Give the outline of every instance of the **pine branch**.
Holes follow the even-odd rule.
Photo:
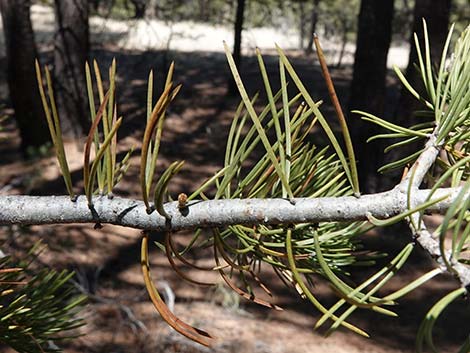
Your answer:
[[[298,198],[293,200],[281,199],[227,199],[189,202],[186,208],[181,209],[177,202],[168,202],[164,206],[166,212],[171,218],[170,222],[156,212],[148,214],[142,201],[117,197],[111,198],[103,196],[93,198],[93,209],[89,208],[86,196],[80,196],[73,203],[68,196],[0,196],[0,225],[16,224],[31,225],[39,224],[98,223],[108,223],[137,229],[162,231],[169,228],[173,230],[192,229],[199,227],[212,227],[239,224],[287,224],[312,223],[326,221],[344,221],[367,220],[369,216],[380,219],[386,219],[400,214],[408,210],[407,193],[396,188],[386,192],[357,197],[349,196],[344,197]],[[433,195],[434,200],[449,196],[444,200],[427,207],[427,212],[444,213],[455,200],[462,188],[439,188]],[[412,194],[414,205],[423,204],[429,195],[430,190],[418,190]]]
[[[437,144],[437,135],[436,130],[429,138],[422,153],[419,156],[407,174],[398,186],[402,192],[406,192],[410,188],[417,189],[421,185],[426,174],[430,169],[435,162],[437,158],[442,147],[442,143]]]
[[[170,231],[210,228],[212,232],[205,244],[213,245],[217,268],[228,285],[242,296],[260,304],[274,307],[271,303],[255,298],[246,277],[258,263],[266,262],[284,277],[323,314],[316,327],[331,319],[330,332],[342,325],[364,336],[365,332],[344,320],[358,308],[367,308],[392,316],[397,315],[385,307],[441,272],[453,273],[463,287],[445,297],[433,307],[427,317],[436,318],[445,306],[470,289],[470,268],[466,266],[470,231],[469,217],[470,197],[468,126],[470,67],[467,63],[470,34],[468,29],[456,45],[453,63],[446,70],[442,63],[437,77],[433,72],[427,39],[423,54],[418,48],[420,67],[429,101],[417,92],[398,71],[399,76],[411,93],[433,112],[434,120],[403,128],[366,112],[360,112],[364,118],[389,131],[371,138],[399,138],[403,140],[389,146],[387,150],[421,140],[427,140],[423,149],[385,166],[380,170],[397,169],[415,161],[401,183],[388,192],[359,196],[353,151],[348,147],[348,160],[329,124],[308,92],[283,52],[278,47],[281,89],[274,95],[260,55],[258,57],[269,102],[260,112],[253,107],[257,97],[249,98],[228,49],[227,57],[242,99],[230,129],[223,168],[188,197],[182,193],[176,202],[164,203],[168,184],[184,163],[175,161],[156,179],[155,172],[166,109],[181,87],[172,83],[173,65],[169,69],[164,90],[154,105],[152,73],[149,77],[147,105],[147,123],[142,144],[140,179],[143,201],[112,196],[112,190],[128,166],[129,153],[120,163],[124,166],[116,168],[116,136],[121,120],[117,115],[112,88],[104,95],[99,69],[95,66],[101,107],[95,112],[90,74],[87,73],[93,124],[85,147],[84,166],[85,196],[76,197],[68,186],[69,196],[0,196],[0,225],[75,223],[113,224],[143,230],[141,265],[146,287],[157,310],[168,324],[187,337],[205,345],[211,336],[181,321],[168,309],[151,280],[148,253],[148,230],[167,231],[164,250],[174,270],[173,255],[189,266],[183,255],[196,241],[201,233],[197,230],[188,247],[181,253],[171,247]],[[388,264],[357,287],[352,287],[342,279],[342,267],[352,264],[372,264],[374,257],[356,258],[356,236],[366,231],[365,220],[380,228],[406,219],[414,237]],[[383,298],[376,297],[377,293],[403,266],[417,243],[438,263],[439,267]],[[302,274],[317,273],[326,279],[341,298],[327,310],[305,283]],[[63,150],[51,86],[47,79],[54,122],[49,118],[56,152],[66,184],[70,187],[70,173]],[[305,138],[318,121],[335,153],[310,145]],[[446,214],[432,235],[422,220],[425,212]],[[236,270],[245,286],[241,289],[227,279],[219,260],[219,254],[232,270]],[[246,163],[256,147],[261,145],[266,153],[248,168]],[[426,320],[417,341],[431,337],[433,321]],[[205,198],[203,190],[212,185],[218,189],[214,200],[202,201],[193,198]],[[288,96],[286,72],[299,92],[293,97]],[[419,190],[427,175],[436,179],[431,190]],[[110,88],[114,86],[114,65],[110,70]],[[277,139],[274,143],[267,136],[275,131]],[[95,149],[95,160],[90,163],[92,144]],[[236,246],[226,240],[232,236],[237,239]],[[49,108],[42,92],[46,116]],[[346,127],[343,123],[345,140],[349,139]],[[442,62],[448,54],[445,48]],[[102,196],[92,196],[96,191]],[[447,235],[452,230],[452,239]]]
[[[428,230],[425,224],[421,221],[419,213],[414,213],[407,219],[411,231],[416,240],[420,245],[439,265],[443,271],[448,270],[458,279],[464,288],[470,287],[470,269],[466,266],[456,261],[452,261],[451,268],[446,265],[446,260],[444,256],[448,259],[453,258],[450,251],[441,252],[439,243]],[[422,152],[398,187],[403,192],[409,192],[413,194],[420,192],[418,188],[421,184],[424,178],[437,159],[442,148],[442,144],[437,144],[437,127],[433,134],[432,134],[426,144],[424,151]],[[410,206],[415,208],[418,204],[416,198],[412,198]]]

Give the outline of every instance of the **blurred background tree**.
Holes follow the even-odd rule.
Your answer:
[[[21,149],[25,155],[29,147],[36,148],[46,143],[50,140],[46,124],[38,91],[35,88],[34,60],[37,56],[37,53],[33,30],[30,18],[30,0],[2,0],[0,3],[0,8],[2,19],[7,62],[4,68],[9,86],[11,103],[14,110],[17,123],[21,138]]]
[[[85,68],[84,63],[88,60],[89,48],[88,0],[75,0],[71,1],[63,0],[54,0],[56,26],[56,30],[54,44],[54,86],[57,92],[56,99],[58,107],[59,115],[62,119],[62,129],[65,136],[74,137],[81,137],[89,129],[88,108],[85,75]]]
[[[343,103],[348,108],[370,108],[374,112],[381,113],[385,91],[386,60],[391,40],[404,44],[415,30],[420,33],[419,23],[422,17],[428,18],[434,53],[440,52],[450,17],[462,24],[468,19],[468,8],[464,0],[440,1],[431,6],[423,0],[409,0],[380,2],[381,7],[373,8],[375,2],[335,0],[293,0],[289,1],[265,0],[169,1],[127,0],[60,1],[48,2],[55,7],[56,27],[54,45],[53,74],[56,85],[58,106],[64,129],[71,138],[81,136],[88,123],[83,65],[78,65],[89,57],[89,31],[88,18],[90,5],[96,15],[123,18],[154,18],[158,20],[186,21],[233,26],[233,52],[236,64],[241,66],[242,30],[259,27],[298,28],[299,48],[310,54],[313,47],[312,33],[317,32],[323,37],[340,43],[336,61],[329,64],[341,66],[348,43],[356,43],[354,70],[349,96],[349,104],[345,99]],[[31,27],[28,23],[30,1],[3,0],[2,18],[5,23],[5,43],[25,43],[21,48],[30,48],[31,52],[16,53],[18,45],[8,47],[9,67],[15,68],[14,63],[19,67],[26,56],[36,57],[34,38]],[[12,103],[16,107],[19,125],[23,138],[23,148],[40,145],[46,142],[43,137],[44,125],[39,119],[36,123],[38,128],[20,122],[32,120],[21,118],[29,114],[21,111],[34,112],[36,117],[42,114],[38,109],[25,108],[36,104],[21,102],[15,91],[24,92],[28,83],[20,90],[20,81],[10,81]],[[406,118],[414,108],[410,99],[404,93],[396,111],[397,117]],[[372,158],[367,164],[370,169],[366,190],[381,189],[372,170],[376,170],[380,163]],[[416,80],[412,62],[417,57],[412,44],[406,73],[412,83]],[[352,131],[360,147],[372,131],[366,132],[361,123],[357,123],[361,135]],[[19,31],[9,31],[13,23],[7,18],[24,19]],[[376,70],[366,77],[374,79],[360,79],[367,70]],[[37,100],[37,93],[33,93],[26,98],[32,101]],[[234,92],[233,80],[229,79],[229,92]],[[16,10],[22,9],[17,16],[10,15]]]
[[[386,92],[386,84],[387,58],[392,36],[392,25],[394,10],[394,0],[377,1],[373,0],[362,0],[359,14],[353,75],[348,106],[348,112],[356,109],[369,112],[378,116],[384,116],[384,108]],[[362,170],[360,183],[367,194],[380,190],[379,182],[381,178],[377,173],[383,153],[381,146],[376,143],[371,145],[366,142],[368,138],[378,133],[376,127],[349,114],[349,119],[351,126],[351,133],[355,144],[359,168]]]

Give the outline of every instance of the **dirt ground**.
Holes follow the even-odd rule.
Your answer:
[[[229,291],[214,274],[181,268],[195,278],[214,281],[219,284],[212,287],[199,287],[183,282],[173,273],[164,255],[155,247],[151,253],[152,271],[160,290],[174,295],[174,312],[185,321],[212,333],[217,338],[216,345],[210,349],[198,346],[174,332],[159,318],[146,294],[140,272],[139,255],[141,234],[135,230],[106,225],[100,230],[94,230],[92,225],[0,227],[0,240],[4,251],[19,255],[39,239],[43,239],[49,248],[39,259],[43,265],[61,269],[66,267],[77,272],[76,282],[91,296],[84,314],[88,324],[81,329],[82,336],[64,346],[66,352],[181,352],[217,352],[290,353],[342,352],[383,353],[413,352],[416,333],[424,313],[445,293],[457,284],[449,277],[440,277],[400,301],[397,318],[391,318],[368,312],[359,312],[351,320],[370,334],[372,338],[366,339],[341,329],[328,338],[312,329],[319,315],[312,306],[298,297],[294,290],[285,287],[273,273],[266,271],[266,281],[275,294],[275,303],[284,308],[281,312],[264,309],[245,301]],[[127,51],[109,45],[95,48],[92,54],[104,69],[115,56],[118,64],[118,108],[125,119],[120,134],[120,147],[123,152],[132,145],[136,147],[129,172],[116,189],[117,195],[139,198],[138,176],[139,143],[145,118],[146,78],[150,68],[157,69],[157,82],[163,82],[162,69],[173,59],[176,63],[175,81],[183,83],[183,89],[169,112],[164,133],[160,166],[166,166],[174,160],[186,160],[185,168],[169,188],[173,194],[190,191],[219,168],[222,162],[226,136],[238,99],[226,95],[228,68],[223,54],[214,52],[187,53],[183,52]],[[18,134],[13,121],[9,119],[0,135],[0,194],[31,194],[38,195],[65,194],[65,189],[53,156],[39,156],[33,163],[23,160],[19,152]],[[441,352],[452,352],[467,331],[470,317],[468,303],[460,302],[450,308],[436,326],[437,340]],[[315,97],[328,100],[318,67],[311,58],[291,52],[295,67]],[[395,253],[407,238],[398,228],[383,235],[371,234],[364,239],[370,247]],[[388,290],[393,290],[432,267],[433,263],[417,250],[399,279],[392,282]],[[81,189],[81,143],[69,142],[66,147],[76,188]],[[254,57],[244,57],[242,73],[251,93],[261,87]],[[345,66],[332,72],[340,97],[344,102],[351,75],[351,66]],[[316,289],[324,303],[333,303],[334,299],[326,285],[319,284]],[[210,253],[192,253],[198,264],[211,265]],[[266,59],[270,72],[278,71],[276,58],[268,53]],[[395,80],[389,76],[390,106],[397,93]],[[0,77],[1,98],[6,103],[5,78],[3,71]],[[190,233],[180,233],[176,240],[182,247],[188,240]],[[42,49],[43,61],[47,62],[50,55],[47,47]],[[326,102],[326,114],[331,111]],[[154,234],[156,241],[162,235]]]

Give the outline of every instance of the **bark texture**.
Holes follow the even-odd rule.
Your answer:
[[[390,191],[373,195],[365,195],[358,197],[318,198],[314,199],[300,198],[291,202],[285,199],[247,199],[192,201],[184,210],[178,209],[178,202],[168,202],[164,207],[171,220],[166,219],[155,211],[149,215],[142,201],[116,197],[110,200],[107,196],[93,198],[93,208],[90,209],[85,196],[79,196],[76,202],[70,201],[70,196],[0,196],[0,224],[43,224],[66,223],[109,223],[139,229],[145,229],[162,231],[170,228],[176,230],[242,224],[250,225],[263,224],[287,224],[310,223],[325,221],[345,221],[366,220],[371,216],[381,219],[390,218],[408,210],[407,192],[397,188]],[[429,207],[429,212],[445,212],[460,192],[461,188],[439,189],[434,196],[433,201],[448,195],[446,199]],[[416,190],[413,194],[413,202],[417,205],[423,203],[429,195],[429,190]]]

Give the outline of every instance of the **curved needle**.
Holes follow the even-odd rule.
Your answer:
[[[214,242],[214,256],[218,270],[221,276],[227,285],[234,291],[242,297],[257,304],[277,310],[282,311],[283,309],[276,305],[261,299],[257,298],[252,294],[248,293],[235,285],[228,277],[222,268],[218,256],[217,250],[217,246]]]
[[[179,319],[171,312],[162,299],[151,279],[148,256],[148,234],[145,234],[142,240],[141,251],[141,266],[145,285],[152,302],[164,321],[168,323],[171,327],[184,336],[196,342],[205,346],[210,347],[212,343],[213,338],[211,335],[204,331],[187,324]]]
[[[216,284],[214,283],[204,282],[192,279],[178,268],[172,255],[174,252],[171,245],[171,233],[167,232],[165,236],[165,249],[167,257],[168,260],[172,268],[178,276],[187,281],[193,284],[204,286],[211,286]],[[194,268],[191,263],[190,266]]]

